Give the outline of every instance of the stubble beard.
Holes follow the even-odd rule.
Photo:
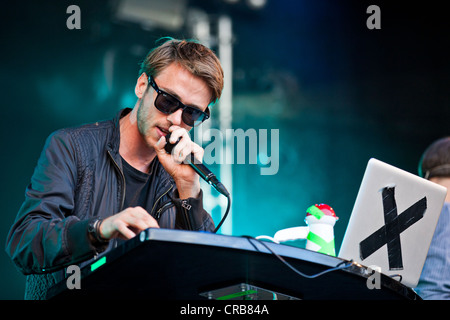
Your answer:
[[[140,134],[143,140],[144,140],[148,147],[153,149],[154,148],[150,143],[151,138],[152,140],[151,130],[152,128],[150,123],[149,122],[149,109],[151,109],[144,106],[145,95],[148,94],[149,90],[147,89],[144,94],[140,101],[138,108],[137,117],[137,127]]]

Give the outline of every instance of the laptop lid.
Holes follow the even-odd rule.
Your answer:
[[[412,288],[417,285],[447,192],[446,188],[373,158],[368,163],[354,206],[338,256],[347,260],[353,260],[365,266],[374,268],[374,266],[381,268],[381,273],[391,276],[400,275],[402,283]]]

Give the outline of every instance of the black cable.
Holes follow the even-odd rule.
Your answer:
[[[330,272],[344,269],[348,268],[353,265],[353,261],[349,261],[346,265],[345,263],[344,266],[339,266],[342,264],[347,262],[348,261],[344,261],[336,265],[336,267],[331,268],[318,273],[313,275],[309,275],[305,274],[298,270],[290,264],[283,258],[276,253],[268,246],[262,241],[259,240],[252,237],[246,236],[243,237],[247,238],[251,244],[250,240],[254,240],[261,244],[274,255],[284,264],[297,274],[303,277],[310,279],[316,278]]]
[[[225,213],[223,217],[215,229],[214,232],[215,233],[219,230],[222,225],[227,217],[231,206],[231,197],[228,193],[226,196],[228,201],[227,207]]]

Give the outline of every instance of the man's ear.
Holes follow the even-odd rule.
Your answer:
[[[138,79],[135,88],[135,93],[138,99],[141,99],[143,96],[147,88],[148,84],[148,78],[146,74],[144,73],[143,72],[139,78]]]

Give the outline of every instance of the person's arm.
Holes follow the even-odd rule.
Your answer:
[[[51,135],[46,142],[26,192],[24,201],[11,228],[7,238],[6,251],[21,272],[25,274],[51,272],[87,259],[94,256],[100,249],[92,245],[89,239],[87,231],[89,221],[80,219],[74,215],[74,201],[77,178],[76,147],[74,142],[66,131],[61,130]]]
[[[208,212],[204,210],[203,205],[203,194],[202,189],[197,197],[192,197],[185,199],[181,199],[178,194],[178,190],[175,190],[173,199],[176,209],[176,214],[175,229],[181,229],[197,231],[204,231],[213,232],[215,228],[212,218]]]
[[[180,229],[210,231],[214,231],[214,224],[212,218],[203,208],[203,194],[200,186],[199,175],[187,164],[183,163],[184,159],[192,154],[196,159],[202,160],[204,152],[203,148],[192,141],[186,130],[177,126],[172,126],[168,129],[171,132],[170,141],[166,141],[166,137],[162,137],[158,142],[155,148],[158,158],[165,169],[174,180],[176,185],[176,189],[173,193],[172,197],[177,211],[175,224],[175,228]],[[167,142],[173,144],[177,142],[173,149],[171,154],[167,153],[164,148]]]

